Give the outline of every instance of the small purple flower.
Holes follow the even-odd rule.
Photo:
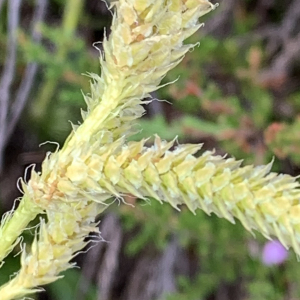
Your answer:
[[[275,240],[271,241],[268,241],[264,246],[262,254],[262,261],[265,265],[269,266],[273,265],[277,265],[281,264],[286,260],[288,256],[288,252],[285,248],[279,241]]]

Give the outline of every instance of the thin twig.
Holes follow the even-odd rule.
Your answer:
[[[86,255],[82,269],[82,275],[77,286],[77,290],[75,294],[75,299],[85,299],[94,277],[97,276],[98,293],[98,297],[103,300],[108,300],[112,287],[113,277],[115,276],[116,268],[118,261],[116,261],[118,257],[120,249],[120,245],[122,238],[122,231],[117,217],[113,214],[109,214],[100,222],[100,229],[104,239],[94,246]]]
[[[97,299],[102,300],[107,300],[112,298],[110,294],[113,286],[113,279],[115,278],[119,261],[119,255],[121,247],[122,235],[122,230],[117,217],[113,214],[109,214],[105,220],[105,224],[103,224],[102,229],[103,234],[105,234],[104,238],[109,241],[106,245],[106,250],[103,256],[101,265],[98,269],[97,280],[98,292]]]
[[[24,74],[19,88],[17,94],[16,98],[12,106],[10,119],[8,125],[6,137],[6,143],[13,132],[13,131],[19,119],[24,107],[26,103],[34,81],[36,74],[38,66],[39,65],[35,62],[28,64]],[[48,0],[38,0],[37,3],[32,23],[32,40],[37,44],[39,44],[41,40],[41,34],[37,27],[41,23],[43,22],[45,15],[46,9],[48,4]]]
[[[283,20],[280,27],[281,27],[281,29],[280,33],[282,34],[282,38],[285,39],[291,36],[293,31],[295,30],[297,25],[299,24],[300,10],[299,0],[294,0],[289,6],[287,11],[286,12]]]
[[[15,71],[16,58],[17,38],[16,32],[18,27],[19,21],[19,16],[21,0],[11,0],[8,4],[8,37],[7,54],[0,83],[0,141],[0,174],[3,167],[3,154],[5,146],[6,135],[7,125],[7,118],[9,106],[10,92],[11,85],[14,77]]]
[[[290,72],[293,63],[299,54],[300,48],[300,33],[297,36],[286,41],[282,50],[274,59],[271,65],[261,73],[260,77],[260,81],[274,87],[280,86],[285,83],[288,77],[288,73]]]
[[[232,15],[235,10],[234,7],[238,6],[237,5],[237,0],[226,0],[228,1],[224,1],[224,6],[222,0],[220,4],[220,9],[219,9],[217,14],[214,15],[214,17],[207,21],[203,30],[203,35],[208,35],[214,33],[216,33],[216,31],[221,29],[224,28],[224,24],[225,24],[231,19],[233,18],[229,16]]]
[[[157,92],[152,92],[151,95],[155,101],[152,101],[148,104],[147,109],[148,107],[149,116],[152,118],[156,116],[157,115],[163,115],[163,106],[161,101],[157,100],[158,99],[158,95]]]
[[[5,0],[0,0],[0,12],[1,14],[2,7],[4,3]]]

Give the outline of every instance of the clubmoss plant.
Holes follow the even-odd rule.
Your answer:
[[[134,121],[145,113],[142,104],[149,101],[150,93],[159,88],[162,79],[170,69],[176,66],[194,45],[184,45],[183,41],[201,27],[198,18],[216,7],[206,0],[120,0],[113,3],[114,14],[109,38],[104,37],[103,48],[100,58],[102,69],[101,75],[91,74],[91,93],[84,96],[88,110],[82,112],[83,124],[74,127],[61,150],[48,155],[43,163],[41,173],[32,169],[30,182],[22,182],[24,195],[17,209],[4,215],[0,230],[0,256],[1,262],[18,242],[18,238],[31,220],[41,213],[40,226],[28,254],[24,249],[21,256],[21,268],[16,276],[0,288],[0,300],[20,299],[28,294],[38,291],[40,286],[58,279],[60,272],[71,267],[70,261],[87,243],[84,239],[92,232],[97,232],[96,216],[109,206],[112,198],[123,199],[124,195],[132,195],[144,199],[152,197],[162,202],[167,202],[177,209],[184,203],[194,214],[198,208],[209,214],[214,213],[234,223],[237,217],[248,231],[256,229],[268,238],[275,235],[285,247],[293,246],[296,253],[300,254],[299,243],[300,225],[300,190],[295,178],[270,172],[271,164],[264,166],[241,166],[241,162],[206,151],[199,157],[194,156],[202,146],[189,144],[175,146],[175,141],[167,142],[156,136],[153,147],[147,147],[144,140],[137,142],[127,142],[128,136],[132,134]]]

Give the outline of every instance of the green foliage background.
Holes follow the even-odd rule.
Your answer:
[[[273,170],[298,175],[300,163],[300,118],[300,70],[299,55],[290,57],[288,45],[294,45],[300,52],[299,27],[300,12],[295,16],[290,11],[296,1],[236,1],[221,1],[218,10],[206,17],[208,25],[188,42],[195,43],[200,40],[201,45],[188,54],[182,63],[165,78],[164,83],[179,79],[176,83],[163,88],[153,96],[167,101],[155,101],[146,108],[149,114],[136,125],[137,133],[133,139],[159,134],[162,138],[170,140],[177,136],[179,142],[204,143],[203,149],[214,149],[219,154],[229,154],[250,164],[265,164],[275,157]],[[188,272],[176,272],[176,291],[156,298],[170,300],[187,299],[191,300],[262,299],[300,299],[300,266],[291,250],[289,258],[282,266],[265,267],[261,261],[262,247],[266,241],[258,233],[255,239],[238,224],[234,226],[225,220],[199,212],[195,216],[183,207],[180,213],[151,199],[146,203],[136,199],[127,199],[136,206],[114,205],[109,212],[117,215],[124,233],[123,256],[130,260],[133,256],[137,261],[146,247],[157,253],[162,253],[172,240],[176,240],[181,250],[192,266]],[[71,129],[69,120],[76,124],[80,118],[80,108],[85,105],[80,91],[89,92],[88,78],[81,75],[88,72],[100,73],[97,55],[102,44],[91,46],[93,42],[102,40],[105,26],[109,26],[111,16],[101,0],[82,1],[76,9],[73,0],[50,0],[44,24],[38,25],[43,37],[41,45],[32,41],[28,28],[36,1],[23,2],[20,27],[18,33],[18,57],[14,85],[16,89],[27,63],[38,62],[38,75],[33,83],[32,90],[22,117],[7,147],[5,168],[2,177],[1,209],[2,213],[10,206],[17,194],[2,192],[8,178],[15,187],[15,177],[32,162],[40,163],[48,146],[39,150],[38,144],[48,140],[62,144]],[[79,268],[66,271],[65,278],[47,287],[47,293],[35,296],[35,299],[63,300],[76,299],[77,285],[81,277]],[[7,3],[5,2],[0,14],[0,72],[4,66],[7,38]],[[18,267],[18,258],[12,257],[19,252],[17,248],[0,272],[0,281],[4,282]],[[98,291],[96,280],[91,280],[89,291],[83,299],[97,299],[102,293]],[[122,299],[122,291],[127,283],[126,279],[117,292],[112,290],[110,299]],[[11,171],[11,162],[21,157],[18,172]],[[294,24],[293,30],[285,31],[284,23],[288,20]],[[279,69],[277,62],[280,57],[286,58],[287,63]],[[78,260],[80,266],[86,262],[82,254]],[[30,241],[31,235],[29,230],[25,235],[25,240]]]

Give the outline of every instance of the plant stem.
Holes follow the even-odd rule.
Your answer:
[[[67,55],[69,47],[69,42],[73,37],[81,14],[82,8],[84,1],[80,0],[68,0],[65,6],[64,15],[62,25],[62,42],[57,45],[58,47],[57,52],[55,55],[62,65],[63,64]],[[50,102],[55,92],[59,78],[53,76],[46,76],[45,82],[41,89],[36,98],[36,103],[33,105],[32,114],[35,121],[39,122],[45,117]],[[57,76],[60,77],[60,75]]]
[[[32,221],[38,214],[42,212],[42,209],[33,202],[25,195],[24,195],[18,207],[15,211],[10,211],[7,216],[3,219],[2,224],[0,228],[0,262],[10,253],[15,245],[18,241],[18,238],[26,227],[30,221]]]

